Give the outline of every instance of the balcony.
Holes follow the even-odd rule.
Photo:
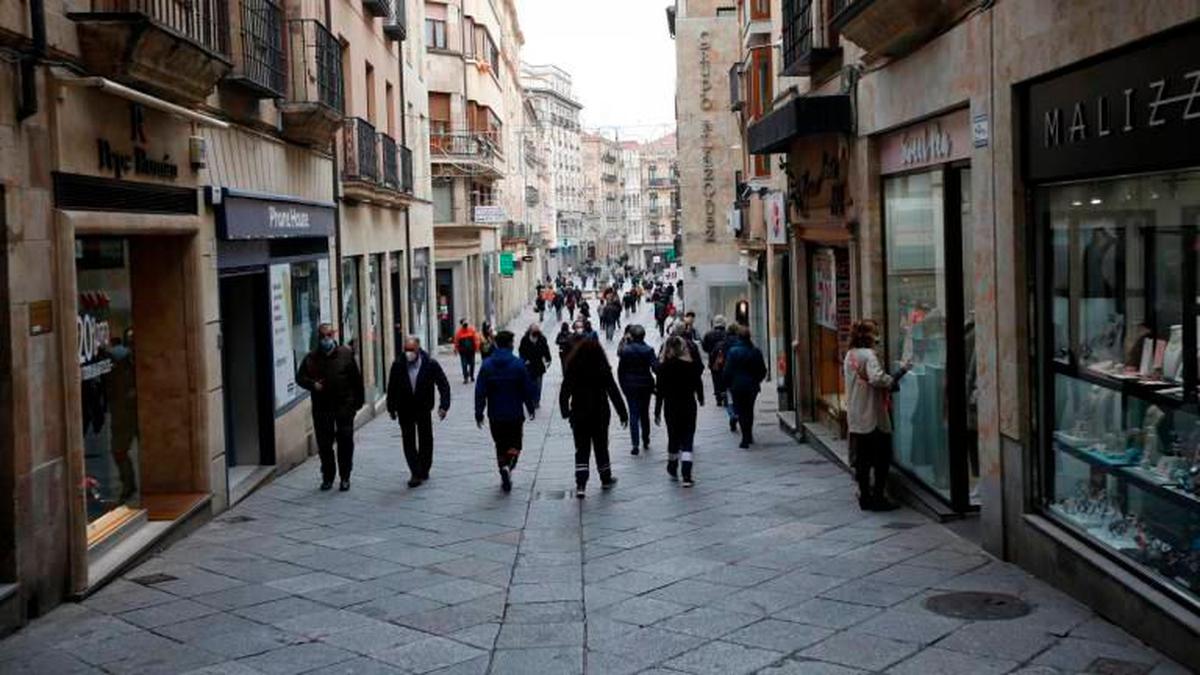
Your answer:
[[[431,164],[438,168],[441,175],[457,175],[498,179],[503,177],[503,168],[500,164],[498,148],[491,138],[485,134],[470,132],[451,132],[435,133],[430,136]]]
[[[386,38],[395,41],[404,41],[407,37],[407,23],[406,0],[387,0],[388,8],[388,12],[383,23],[383,31]]]
[[[527,244],[530,238],[531,230],[528,225],[519,223],[509,223],[504,225],[501,231],[501,240],[503,246],[513,246]]]
[[[380,136],[372,125],[362,118],[352,117],[346,119],[342,128],[342,192],[345,199],[351,202],[373,202],[380,180]]]
[[[320,147],[327,146],[342,123],[343,91],[341,64],[341,46],[333,35],[318,21],[310,19],[288,20],[289,87],[287,97],[280,105],[282,120],[282,135],[293,142]]]
[[[191,0],[187,3],[176,0],[90,0],[90,11],[69,13],[68,17],[76,23],[81,57],[90,71],[185,105],[195,105],[205,101],[216,85],[232,69],[228,0]]]
[[[608,183],[613,183],[617,182],[618,178],[617,174],[609,173],[604,173],[601,177],[602,181]]]
[[[976,0],[832,0],[831,25],[845,37],[865,50],[869,58],[889,57],[897,58],[911,52],[934,36],[947,29],[978,5]]]
[[[240,10],[237,17],[240,23],[239,29],[233,33],[234,68],[225,81],[239,86],[258,98],[283,98],[287,91],[286,64],[283,44],[284,38],[284,22],[282,5],[274,0],[240,0]]]
[[[373,17],[387,17],[390,11],[389,5],[391,4],[390,0],[362,0],[362,4],[365,15]]]
[[[741,111],[744,106],[741,89],[742,85],[743,66],[739,63],[735,63],[729,68],[730,98],[730,110],[734,112]]]
[[[407,195],[413,195],[415,183],[414,176],[414,170],[412,150],[404,146],[400,146],[400,165],[401,175],[400,190]]]
[[[828,18],[823,15],[824,3],[819,0],[783,0],[782,50],[783,62],[782,76],[808,76],[817,72],[840,55],[841,49],[833,44],[826,26]]]
[[[668,188],[675,187],[676,179],[668,177],[652,177],[648,179],[648,186],[651,188]]]
[[[381,149],[382,169],[381,177],[383,186],[396,190],[400,190],[401,182],[401,172],[397,142],[387,134],[380,133],[379,138],[379,144]]]

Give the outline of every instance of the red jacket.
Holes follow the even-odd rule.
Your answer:
[[[478,351],[482,343],[480,336],[473,327],[460,327],[455,333],[453,341],[453,346],[455,353],[459,352],[459,345],[464,340],[471,340],[474,344],[474,351]]]

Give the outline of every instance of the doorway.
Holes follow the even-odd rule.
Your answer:
[[[454,299],[453,270],[440,268],[436,272],[439,335],[438,339],[439,343],[448,344],[452,342],[455,330],[454,317]]]
[[[260,319],[271,316],[267,273],[263,270],[221,276],[219,284],[222,325],[222,366],[224,401],[227,475],[231,494],[239,491],[235,488],[251,477],[259,467],[274,465],[274,431],[271,338],[266,321]]]

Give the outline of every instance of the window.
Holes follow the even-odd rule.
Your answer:
[[[440,149],[442,145],[442,136],[450,133],[452,129],[451,124],[451,103],[450,94],[444,93],[430,92],[429,97],[429,108],[431,143],[431,148]]]
[[[463,23],[464,47],[464,56],[469,59],[474,59],[477,52],[476,43],[476,28],[474,20],[469,17],[465,17]]]
[[[360,310],[360,280],[359,265],[360,257],[347,257],[342,260],[341,280],[342,316],[342,324],[340,333],[341,343],[350,347],[354,352],[359,363],[362,364]]]
[[[443,20],[427,18],[425,24],[425,37],[427,47],[433,49],[447,49],[446,28],[446,22]]]
[[[450,223],[454,221],[453,181],[449,179],[436,179],[432,186],[432,197],[435,223]]]
[[[369,123],[378,127],[378,121],[376,117],[377,108],[375,86],[375,70],[370,62],[365,62],[365,69],[366,105],[366,116]]]
[[[394,89],[391,82],[385,82],[385,99],[387,128],[387,135],[397,138],[396,125],[396,106]]]

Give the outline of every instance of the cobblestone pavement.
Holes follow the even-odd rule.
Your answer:
[[[319,493],[316,459],[292,471],[80,604],[66,604],[0,644],[0,673],[314,673],[567,674],[653,673],[827,675],[885,672],[905,675],[1112,672],[1101,668],[1128,661],[1155,675],[1187,673],[1069,598],[911,511],[865,515],[857,510],[847,474],[778,430],[769,399],[760,404],[759,446],[740,451],[722,412],[709,405],[700,412],[695,489],[682,489],[665,474],[665,430],[656,427],[650,453],[630,457],[627,433],[614,423],[611,433],[618,487],[602,493],[594,476],[586,500],[574,500],[571,432],[555,411],[559,365],[546,376],[544,413],[526,427],[525,448],[512,494],[501,493],[488,434],[474,427],[470,389],[456,378],[457,366],[446,359],[454,396],[450,418],[435,425],[436,451],[431,481],[409,490],[397,427],[384,417],[361,429],[352,491]],[[947,589],[1016,593],[1035,607],[1030,615],[1009,621],[965,622],[926,611],[922,600]]]

